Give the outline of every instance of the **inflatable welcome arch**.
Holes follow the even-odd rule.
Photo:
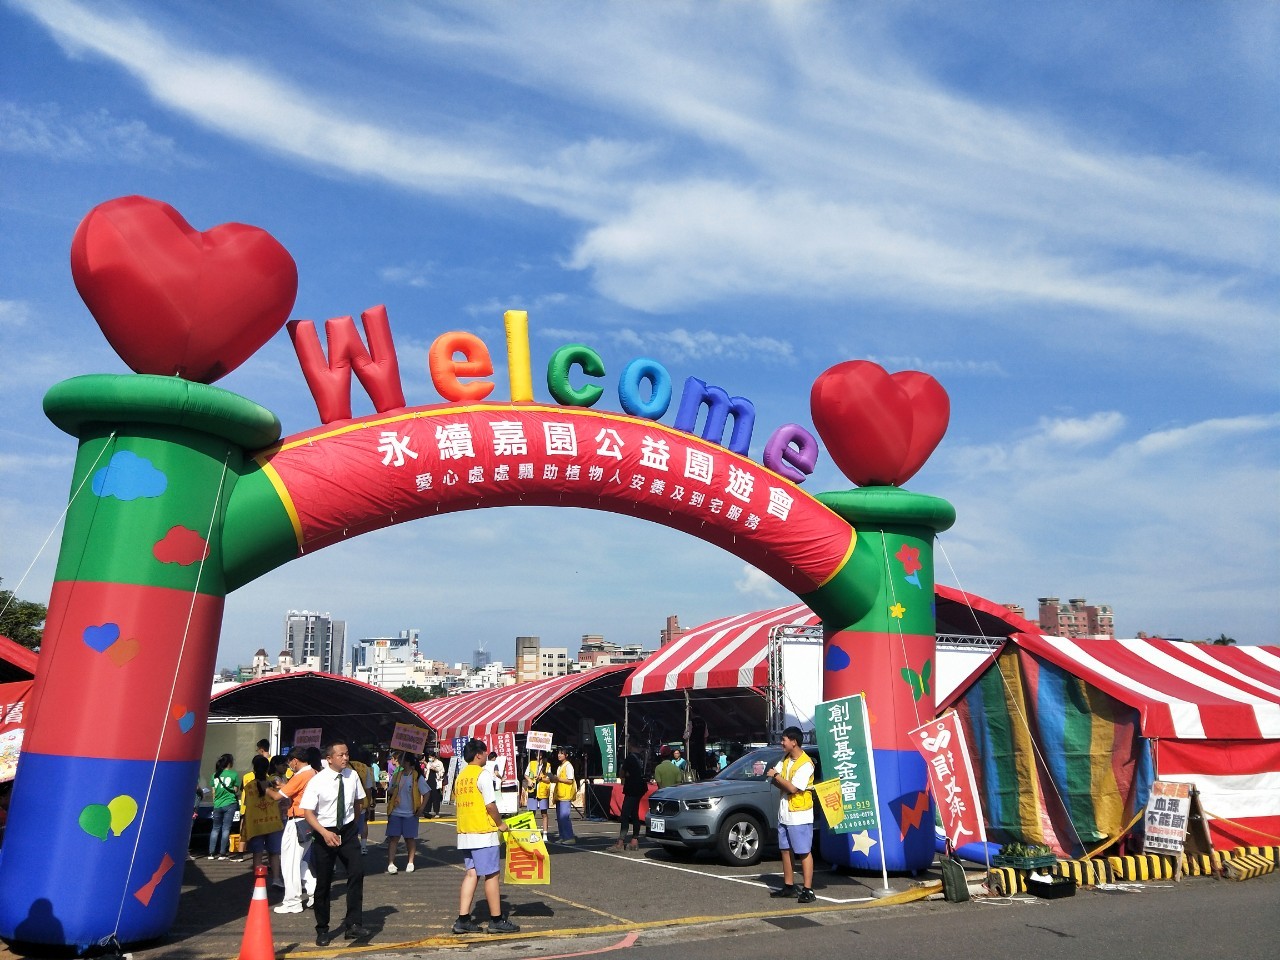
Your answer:
[[[749,401],[689,377],[672,426],[659,424],[672,399],[670,377],[656,360],[634,359],[617,378],[622,414],[596,410],[606,372],[600,356],[583,344],[564,345],[547,362],[547,387],[556,404],[534,401],[526,314],[505,315],[511,400],[493,400],[488,346],[469,333],[446,332],[430,351],[430,376],[445,403],[406,409],[385,309],[364,312],[367,349],[349,316],[327,322],[328,358],[308,320],[288,324],[304,374],[320,412],[321,426],[282,440],[278,418],[260,405],[209,384],[248,358],[284,324],[296,296],[297,268],[284,248],[258,228],[233,223],[198,233],[169,206],[136,196],[101,204],[83,220],[72,243],[72,270],[77,287],[110,343],[136,374],[83,376],[55,385],[44,399],[47,415],[80,442],[32,707],[0,864],[0,935],[11,941],[86,948],[112,937],[131,943],[165,934],[176,913],[225,595],[295,557],[383,526],[443,513],[490,506],[565,505],[634,515],[713,542],[770,575],[824,618],[824,697],[867,693],[888,868],[920,870],[934,858],[934,833],[925,768],[905,732],[933,716],[933,537],[955,520],[946,501],[898,488],[923,464],[947,429],[947,396],[933,378],[911,371],[890,375],[874,364],[855,360],[832,367],[812,386],[811,413],[828,451],[859,489],[813,496],[799,488],[817,457],[817,440],[794,423],[775,430],[758,465],[747,456],[756,412]],[[847,836],[827,835],[823,855],[838,864],[880,871],[880,852],[854,849]],[[351,419],[351,373],[368,391],[377,413]]]

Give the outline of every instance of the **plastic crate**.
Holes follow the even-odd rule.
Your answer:
[[[1038,880],[1028,877],[1025,882],[1026,892],[1044,899],[1056,899],[1074,896],[1078,885],[1074,880],[1067,878],[1056,878],[1050,882]]]
[[[1052,853],[1036,856],[1018,856],[996,855],[992,857],[991,863],[996,866],[1010,867],[1015,869],[1028,870],[1052,866],[1057,863],[1057,857]]]

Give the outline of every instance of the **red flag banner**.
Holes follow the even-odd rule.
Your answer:
[[[952,711],[911,731],[909,736],[926,762],[931,787],[946,835],[954,848],[972,842],[986,842],[985,826],[966,741],[956,713]]]
[[[35,681],[20,681],[0,685],[0,784],[14,779],[18,761],[22,748],[24,731],[30,719],[27,709]]]

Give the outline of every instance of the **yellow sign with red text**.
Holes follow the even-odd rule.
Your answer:
[[[505,820],[510,829],[504,836],[506,840],[503,865],[503,882],[510,884],[531,885],[550,884],[550,860],[543,835],[537,828],[536,818],[532,812],[525,811]]]
[[[844,816],[840,777],[830,779],[814,784],[812,788],[818,797],[819,804],[827,821],[829,827],[834,828],[840,823]]]

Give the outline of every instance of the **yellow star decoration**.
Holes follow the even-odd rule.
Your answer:
[[[890,609],[890,614],[895,618],[902,619],[905,613],[905,607],[900,603],[895,603]]]
[[[877,842],[874,838],[870,838],[869,831],[865,830],[859,833],[851,835],[853,850],[858,853],[869,854],[871,849]]]

